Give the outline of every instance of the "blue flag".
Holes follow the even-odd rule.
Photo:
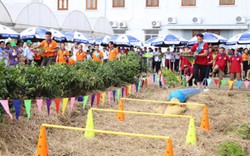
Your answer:
[[[16,115],[16,119],[19,120],[20,111],[21,105],[21,100],[14,100],[12,101],[14,106]]]

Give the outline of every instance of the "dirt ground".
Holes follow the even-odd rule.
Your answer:
[[[211,132],[206,132],[199,129],[203,110],[187,110],[184,114],[194,116],[197,133],[197,146],[187,146],[185,143],[189,120],[183,119],[142,116],[126,114],[124,122],[116,120],[116,114],[95,111],[93,112],[95,129],[155,135],[171,136],[173,142],[174,154],[177,156],[214,156],[218,155],[218,148],[221,142],[231,140],[237,142],[250,153],[250,141],[241,139],[237,134],[237,130],[242,124],[250,122],[250,106],[248,103],[246,94],[250,92],[236,90],[229,92],[225,90],[212,89],[207,92],[191,97],[187,102],[196,102],[208,105],[210,122],[211,128]],[[47,127],[47,139],[49,146],[49,155],[54,156],[138,156],[142,155],[147,156],[160,156],[164,155],[166,145],[166,141],[154,139],[146,139],[131,137],[125,137],[99,134],[93,139],[85,139],[83,132],[53,129]],[[5,156],[30,156],[35,155],[40,125],[43,123],[77,127],[85,127],[87,113],[87,109],[83,110],[81,104],[76,103],[73,112],[70,112],[69,105],[64,115],[60,114],[57,118],[55,111],[55,104],[52,105],[50,117],[47,115],[45,106],[43,106],[43,113],[39,114],[34,102],[31,112],[32,112],[30,121],[27,120],[24,108],[22,108],[20,119],[18,122],[16,120],[10,121],[6,115],[4,123],[0,123],[0,155]],[[143,88],[141,92],[130,96],[131,98],[160,100],[167,100],[171,89],[161,89],[156,86],[150,85],[149,88]],[[128,101],[124,101],[125,110],[132,111],[163,113],[167,106],[160,104],[154,104]],[[117,103],[112,105],[105,104],[104,108],[117,109]]]

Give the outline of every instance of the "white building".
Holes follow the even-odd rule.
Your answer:
[[[228,38],[229,38],[238,33],[250,30],[249,26],[250,20],[250,0],[18,0],[2,0],[3,3],[11,7],[10,3],[17,2],[24,4],[27,4],[36,1],[43,3],[51,9],[58,21],[59,28],[72,28],[71,23],[80,19],[75,16],[80,16],[77,12],[73,16],[69,16],[69,19],[65,21],[66,16],[77,10],[85,15],[88,20],[91,27],[96,29],[99,31],[104,31],[109,28],[102,24],[106,19],[111,22],[115,34],[120,34],[124,33],[132,35],[143,41],[144,41],[152,36],[155,36],[169,33],[173,33],[182,36],[187,39],[189,39],[197,33],[207,31],[216,33]],[[89,27],[85,25],[86,31],[90,31]],[[82,25],[86,23],[84,20],[83,23],[79,23],[78,25]]]

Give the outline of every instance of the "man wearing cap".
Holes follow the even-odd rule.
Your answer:
[[[16,44],[17,43],[12,42],[11,45],[11,49],[6,51],[8,54],[8,66],[14,66],[19,64],[19,60],[21,57],[21,53]]]
[[[31,40],[27,40],[26,45],[27,43],[27,47],[24,48],[24,51],[23,56],[26,57],[26,62],[24,63],[29,64],[34,60],[34,53],[32,51],[32,47],[31,49],[32,43],[32,41]]]
[[[55,60],[56,53],[57,43],[53,40],[52,39],[52,33],[48,31],[47,33],[46,31],[46,40],[42,41],[40,45],[37,47],[36,48],[44,47],[43,57],[44,55],[44,57],[42,61],[41,66],[47,66],[53,64]]]

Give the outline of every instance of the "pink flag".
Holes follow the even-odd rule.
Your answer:
[[[245,86],[247,89],[249,85],[249,81],[245,81]]]
[[[133,84],[132,87],[132,94],[136,93],[135,92],[135,84]]]
[[[111,91],[109,91],[108,94],[108,101],[110,105],[111,102]]]
[[[70,104],[70,110],[73,111],[73,109],[75,101],[75,97],[71,97]]]
[[[154,83],[153,76],[151,76],[150,79],[151,84],[153,84]]]
[[[11,114],[9,109],[8,100],[0,100],[0,102],[2,105],[7,114],[10,116],[11,120],[13,119],[12,114]]]
[[[42,107],[43,99],[36,99],[38,110],[40,114],[42,111]]]

